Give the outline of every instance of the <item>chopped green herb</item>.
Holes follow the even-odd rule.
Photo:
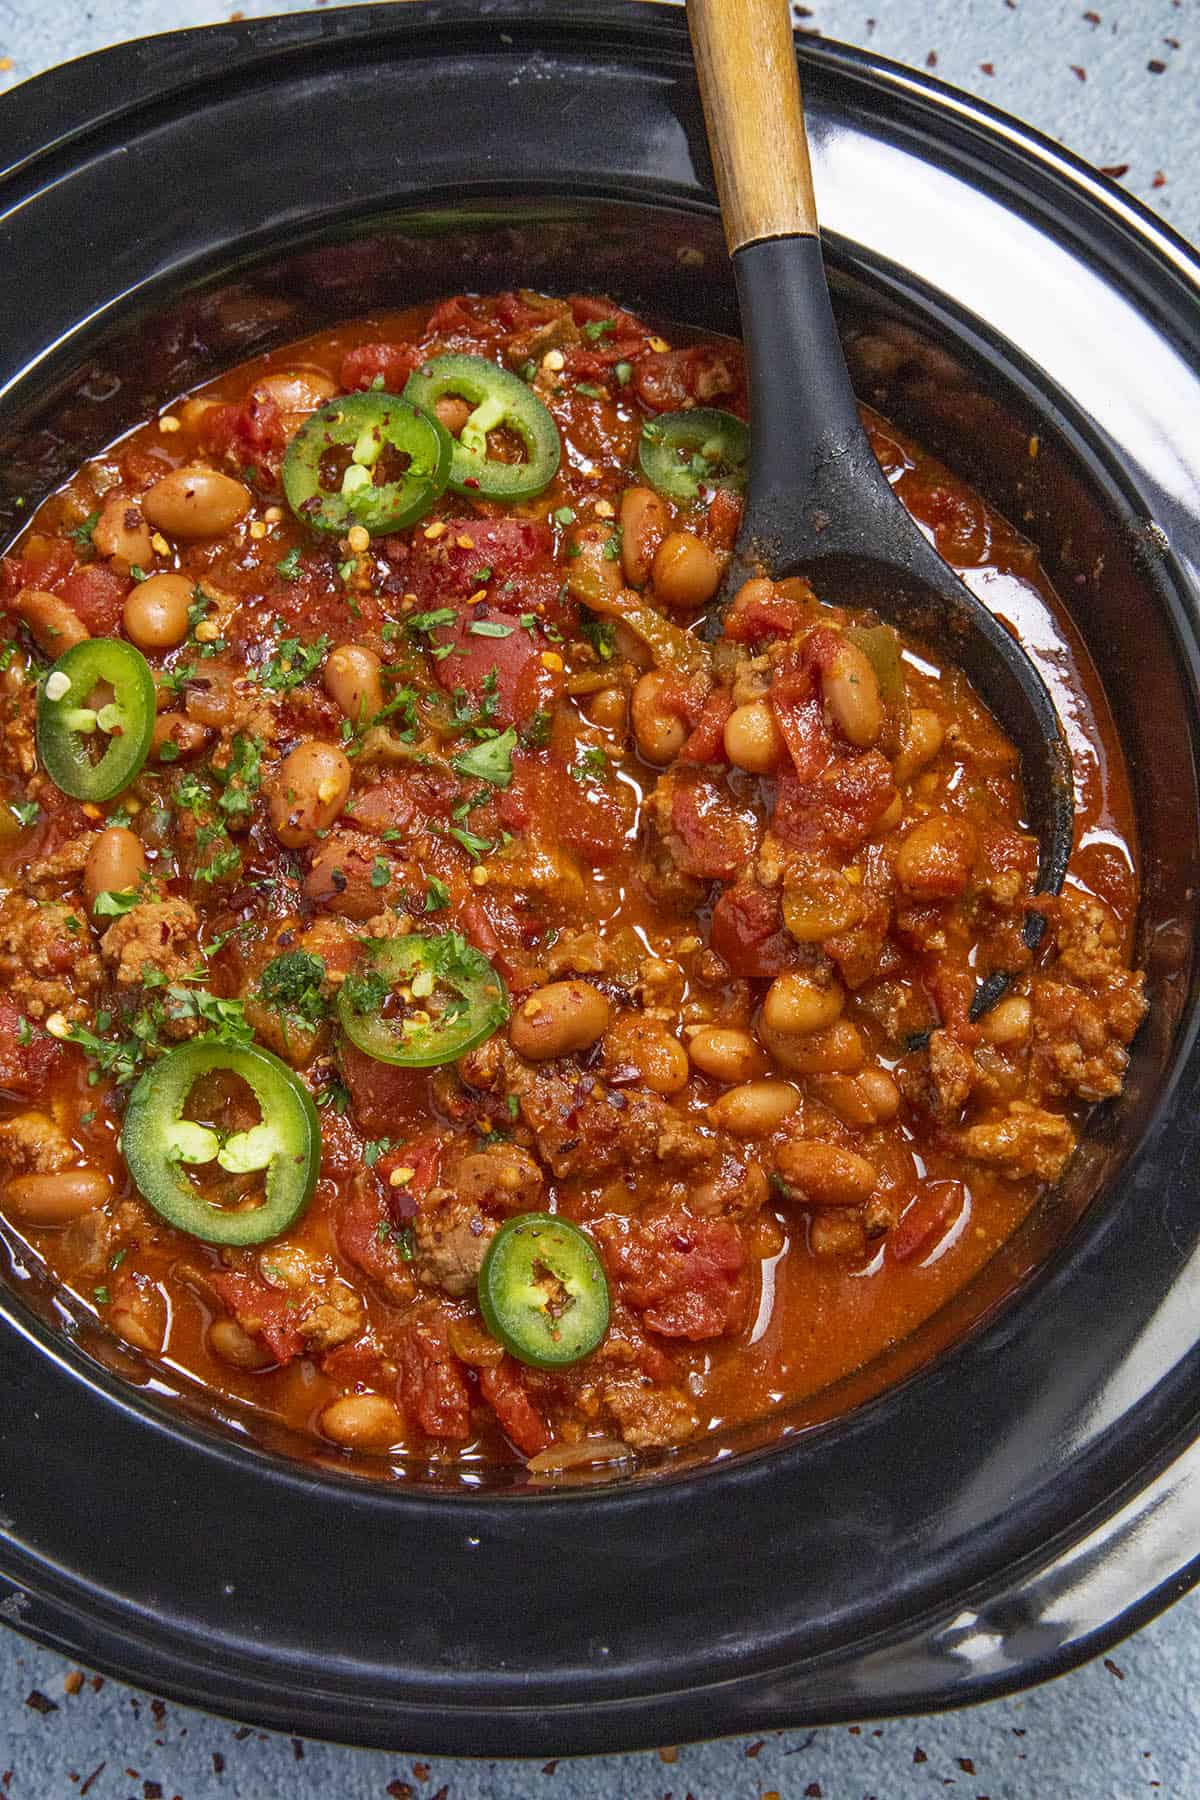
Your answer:
[[[468,626],[469,634],[488,638],[499,639],[506,638],[514,633],[515,627],[488,620],[478,620],[473,622]]]
[[[457,841],[476,862],[495,847],[493,841],[479,836],[464,828],[451,827],[448,835]]]
[[[253,798],[260,788],[262,745],[260,740],[251,735],[238,733],[233,740],[228,761],[224,766],[213,765],[213,772],[223,789],[217,800],[217,806],[227,820],[249,817],[253,812]]]
[[[136,564],[131,564],[129,571],[130,575],[135,582],[141,583],[149,579],[148,572]]]
[[[627,386],[632,378],[632,365],[626,361],[616,363],[614,370],[615,378],[620,386]]]
[[[520,734],[520,739],[523,747],[533,750],[545,748],[550,741],[552,722],[552,714],[547,709],[537,709],[528,719]]]
[[[340,1078],[334,1077],[316,1096],[315,1103],[319,1109],[332,1111],[340,1116],[346,1114],[350,1101],[349,1091]]]
[[[364,1159],[368,1167],[374,1167],[378,1161],[391,1147],[392,1140],[386,1136],[378,1139],[368,1140],[364,1146]]]
[[[453,627],[459,616],[453,608],[446,607],[411,615],[405,622],[406,628],[410,634],[430,634],[437,629],[445,627]]]
[[[93,1287],[93,1296],[94,1302],[98,1305],[106,1306],[111,1304],[111,1295],[107,1286],[103,1285]]]
[[[609,778],[610,768],[608,757],[603,749],[593,746],[584,751],[576,764],[572,766],[569,772],[574,779],[581,784],[588,782],[604,782]]]
[[[295,545],[276,563],[276,570],[282,579],[288,582],[292,582],[298,579],[300,574],[301,552],[300,545]]]
[[[605,398],[603,390],[591,383],[576,382],[575,392],[589,398],[599,400]]]
[[[517,743],[516,729],[510,726],[505,732],[473,746],[453,759],[452,765],[457,772],[468,777],[485,781],[496,787],[507,788],[512,780],[511,755]]]
[[[611,319],[587,321],[582,327],[582,333],[591,343],[596,343],[616,330],[616,322]]]
[[[427,886],[424,904],[424,912],[429,913],[446,908],[449,904],[450,898],[450,891],[448,886],[437,877],[428,877]]]
[[[621,558],[623,534],[622,528],[618,526],[614,530],[612,534],[605,543],[603,549],[603,555],[606,560],[617,561]]]
[[[290,951],[277,956],[267,963],[260,978],[259,995],[262,1002],[278,1012],[286,1025],[289,1020],[310,1028],[316,1025],[326,1016],[328,1006],[321,991],[326,977],[326,964],[320,956],[304,951]]]
[[[33,1042],[33,1032],[31,1024],[27,1017],[22,1016],[19,1021],[17,1029],[17,1041],[23,1048]]]
[[[92,910],[98,917],[118,917],[128,913],[138,904],[139,896],[135,889],[103,891],[96,895]]]
[[[566,504],[554,510],[551,516],[555,522],[564,528],[574,523],[577,516],[573,508]]]
[[[376,969],[367,966],[351,973],[343,984],[341,991],[346,994],[349,1004],[355,1012],[371,1015],[377,1014],[385,1003],[391,990],[387,978]]]
[[[92,546],[93,533],[101,517],[101,509],[97,509],[90,514],[77,526],[70,531],[69,536],[80,549]]]
[[[159,746],[157,754],[160,761],[170,763],[179,759],[181,753],[179,745],[168,738],[163,741]]]
[[[615,654],[616,632],[615,621],[584,614],[581,619],[580,629],[583,635],[592,646],[601,661],[610,661]]]
[[[391,866],[383,856],[376,856],[374,860],[370,875],[370,884],[372,888],[379,889],[387,886],[391,878]]]
[[[260,668],[258,679],[264,687],[279,693],[290,692],[313,674],[331,647],[329,637],[324,634],[311,645],[305,645],[297,638],[284,638],[276,643],[272,657]]]
[[[40,815],[40,807],[36,801],[21,803],[12,803],[11,810],[21,827],[26,828],[35,823]]]

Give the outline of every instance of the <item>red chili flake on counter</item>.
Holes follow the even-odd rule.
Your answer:
[[[1166,185],[1167,178],[1164,172],[1158,169],[1155,173],[1151,181],[1151,188],[1156,190],[1161,188]]]
[[[979,68],[981,72],[989,77],[994,77],[995,73],[995,67],[991,61],[980,63]]]
[[[1126,162],[1112,165],[1102,165],[1099,172],[1112,179],[1120,179],[1128,173],[1130,165]]]
[[[542,1773],[546,1775],[552,1775],[556,1773],[559,1759],[553,1759],[543,1766]]]
[[[805,1800],[822,1800],[823,1791],[819,1782],[815,1781],[807,1786],[805,1790]]]
[[[925,1764],[928,1760],[927,1754],[919,1746],[914,1749],[913,1758],[913,1764],[918,1765]]]
[[[1121,1681],[1125,1680],[1125,1673],[1115,1661],[1111,1658],[1104,1658],[1104,1667],[1116,1678]]]
[[[1069,65],[1072,71],[1080,82],[1086,82],[1087,78],[1086,68],[1079,65]]]
[[[926,60],[926,66],[931,69],[938,65],[938,53],[934,50],[930,50],[927,55]]]
[[[58,1711],[58,1704],[52,1700],[38,1689],[33,1689],[26,1698],[25,1703],[27,1707],[41,1714],[46,1715]]]
[[[973,1775],[976,1771],[973,1762],[970,1758],[961,1757],[957,1759],[959,1767],[964,1773]]]
[[[106,1760],[95,1768],[85,1779],[80,1786],[79,1792],[81,1796],[86,1796],[92,1786],[107,1766]]]
[[[416,1800],[416,1791],[411,1784],[398,1780],[393,1780],[385,1790],[390,1800]]]
[[[224,1772],[226,1765],[225,1755],[215,1750],[212,1754],[212,1762],[215,1775],[220,1775]]]
[[[758,1756],[765,1744],[765,1740],[760,1739],[745,1747],[745,1754],[747,1758],[753,1758]]]
[[[1157,75],[1166,72],[1166,63],[1156,58],[1152,58],[1146,64],[1148,72]]]
[[[1101,21],[1101,15],[1093,11],[1089,10],[1084,12],[1082,16],[1084,20],[1094,27],[1100,26]]]

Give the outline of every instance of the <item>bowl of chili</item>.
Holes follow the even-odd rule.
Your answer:
[[[1064,1182],[931,1322],[797,1413],[725,1432],[608,1485],[428,1469],[403,1483],[350,1477],[342,1462],[180,1380],[168,1405],[152,1367],[64,1300],[10,1245],[0,1355],[18,1407],[3,1416],[5,1615],[32,1634],[160,1691],[288,1730],[473,1753],[581,1751],[979,1698],[1069,1667],[1195,1578],[1196,1366],[1189,1297],[1200,1224],[1194,1203],[1197,673],[1196,260],[1164,227],[1053,146],[934,83],[833,45],[802,45],[833,284],[862,397],[934,449],[1036,543],[1113,710],[1107,746],[1077,695],[1079,732],[1129,769],[1144,874],[1136,944],[1152,1000],[1120,1097],[1095,1118]],[[0,189],[15,247],[4,272],[11,369],[0,392],[5,542],[40,500],[162,402],[274,344],[387,304],[518,284],[556,293],[592,288],[657,318],[722,332],[735,327],[682,20],[653,8],[443,5],[264,20],[124,47],[42,78],[5,100],[10,149]],[[445,491],[525,500],[547,489],[558,459],[528,385],[456,365],[471,353],[449,350],[419,370],[415,389],[321,407],[292,441],[285,497],[316,531],[396,531]],[[263,1178],[271,1230],[303,1214],[313,1173],[308,1089],[266,1050],[184,1044],[131,1083],[124,1155],[148,1204],[203,1239],[184,1165]],[[118,793],[147,755],[145,677],[125,658],[92,669],[70,648],[48,671],[37,728],[47,770],[85,805]],[[481,1273],[483,1314],[510,1355],[536,1369],[566,1354],[536,1264],[580,1295],[573,1355],[605,1333],[593,1245],[550,1215],[526,1212],[494,1235]],[[421,1067],[470,1050],[502,1024],[511,1003],[468,945],[421,933],[372,951],[389,983],[435,973],[452,1001],[431,1021],[373,1013],[344,988],[337,1007],[346,1037],[382,1065]],[[639,451],[645,480],[670,492],[706,474],[735,488],[745,452],[735,423],[693,411],[676,431],[658,421]],[[261,1121],[230,1133],[182,1115],[195,1084],[237,1077],[257,1096]],[[461,397],[474,419],[450,443],[434,412],[439,391]],[[189,207],[146,228],[147,192],[186,193]],[[516,437],[523,453],[489,470],[488,432]],[[77,1529],[81,1468],[96,1530]],[[350,193],[323,182],[336,163],[354,170]],[[180,1555],[182,1531],[220,1554]],[[103,216],[105,256],[83,253]]]

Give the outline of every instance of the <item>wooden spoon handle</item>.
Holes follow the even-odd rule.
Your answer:
[[[753,242],[790,235],[817,236],[818,226],[788,0],[687,0],[687,12],[726,236],[731,254]]]

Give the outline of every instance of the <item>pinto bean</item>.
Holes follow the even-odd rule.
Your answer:
[[[759,1028],[762,1042],[775,1060],[792,1073],[807,1075],[843,1073],[856,1073],[864,1064],[866,1052],[861,1033],[853,1023],[841,1018],[823,1030],[804,1036],[773,1032],[762,1022]]]
[[[669,513],[663,500],[649,487],[637,486],[625,490],[621,499],[619,513],[622,549],[621,560],[625,580],[632,587],[641,589],[648,580],[656,552],[669,531]]]
[[[127,565],[148,563],[153,555],[150,530],[137,499],[126,495],[114,494],[105,499],[100,510],[100,516],[92,532],[92,543],[100,556],[120,559]]]
[[[89,638],[90,632],[66,601],[47,591],[23,587],[12,603],[12,611],[24,622],[40,649],[56,659],[72,646]]]
[[[981,1020],[981,1030],[986,1039],[994,1045],[1007,1047],[1024,1043],[1029,1038],[1032,1022],[1032,1007],[1029,999],[1019,995],[1010,995],[1003,998]]]
[[[342,644],[333,649],[326,660],[323,676],[324,689],[351,722],[357,725],[375,717],[384,705],[380,659],[373,651],[359,644]]]
[[[821,683],[824,705],[833,723],[847,741],[858,748],[868,748],[877,740],[882,723],[882,705],[877,677],[869,659],[857,645],[843,640],[839,645],[830,664],[822,673]]]
[[[764,1000],[762,1018],[770,1032],[791,1036],[806,1036],[825,1029],[841,1016],[845,1003],[845,992],[836,980],[823,984],[798,971],[788,971],[773,980]]]
[[[251,504],[251,495],[245,485],[226,474],[201,466],[176,469],[158,481],[143,495],[142,508],[151,525],[172,537],[188,541],[220,537],[245,515]]]
[[[269,786],[268,796],[272,826],[279,841],[288,848],[298,848],[315,843],[319,833],[328,830],[341,814],[350,793],[352,770],[349,761],[338,747],[316,741],[309,741],[298,746],[284,759]]]
[[[64,1225],[102,1206],[111,1194],[111,1183],[100,1169],[86,1168],[64,1169],[54,1173],[22,1175],[9,1181],[5,1190],[5,1203],[16,1215],[29,1224],[40,1227]]]
[[[217,1318],[208,1329],[208,1344],[214,1355],[231,1366],[245,1370],[257,1370],[272,1366],[275,1360],[269,1351],[231,1318]]]
[[[604,730],[623,733],[628,719],[629,705],[625,692],[616,686],[599,690],[587,704],[587,714],[592,723]]]
[[[752,773],[767,774],[777,769],[785,762],[787,753],[786,744],[775,720],[773,709],[765,700],[756,699],[735,708],[726,722],[724,730],[724,747],[733,765]]]
[[[437,399],[434,405],[434,412],[439,421],[452,437],[458,437],[469,418],[472,410],[471,404],[460,396],[449,394],[445,394]]]
[[[714,1125],[742,1137],[768,1136],[799,1104],[800,1092],[788,1082],[774,1079],[762,1079],[744,1083],[730,1089],[707,1109],[707,1116]]]
[[[817,870],[800,885],[784,889],[782,903],[784,923],[791,936],[801,943],[818,943],[852,927],[861,921],[866,909],[859,890],[850,884],[840,871],[831,868]]]
[[[683,1047],[659,1020],[631,1012],[617,1016],[607,1035],[605,1047],[607,1059],[617,1065],[628,1064],[637,1070],[643,1084],[654,1092],[665,1095],[680,1092],[687,1084],[690,1073],[689,1057]]]
[[[211,735],[208,727],[178,712],[168,711],[158,714],[155,720],[152,735],[151,754],[159,758],[164,745],[169,744],[175,748],[164,760],[175,761],[178,756],[189,758],[200,754],[206,746]]]
[[[944,727],[937,713],[927,708],[913,708],[901,737],[901,748],[893,763],[894,778],[898,786],[907,783],[936,756],[944,740]]]
[[[123,618],[126,634],[137,647],[145,651],[165,650],[177,646],[187,637],[194,584],[181,574],[162,573],[151,576],[134,586],[124,603]]]
[[[729,1083],[743,1083],[766,1073],[767,1065],[760,1049],[748,1031],[730,1027],[705,1026],[694,1032],[688,1041],[688,1054],[695,1066],[713,1079]]]
[[[337,392],[336,384],[326,375],[313,369],[274,372],[256,383],[252,391],[254,398],[271,401],[279,408],[285,426],[298,427],[305,417],[321,406]]]
[[[775,1155],[776,1168],[789,1187],[795,1189],[802,1200],[817,1207],[855,1206],[865,1203],[876,1186],[877,1170],[867,1158],[840,1146],[813,1140],[794,1140],[780,1146]]]
[[[869,1066],[856,1075],[842,1074],[819,1075],[813,1078],[815,1091],[844,1124],[858,1129],[868,1129],[890,1122],[899,1110],[901,1096],[894,1080],[885,1069]]]
[[[83,889],[89,910],[94,909],[98,895],[105,892],[127,892],[136,888],[147,867],[147,861],[141,841],[133,832],[123,827],[111,826],[99,833],[92,844],[83,873]]]
[[[514,1013],[508,1030],[513,1048],[529,1060],[543,1061],[588,1048],[599,1040],[609,1026],[611,1010],[608,1000],[590,983],[576,978],[549,984],[537,990]]]
[[[684,720],[663,708],[662,695],[669,677],[661,671],[652,671],[640,677],[633,689],[631,700],[631,721],[638,750],[647,761],[657,766],[667,765],[680,753],[688,736],[688,729]]]
[[[703,605],[715,594],[720,582],[723,566],[721,559],[699,538],[690,532],[671,532],[662,542],[655,555],[652,570],[652,585],[657,599],[669,606],[692,607]]]
[[[325,1407],[320,1416],[320,1427],[324,1435],[343,1447],[364,1450],[383,1451],[403,1439],[403,1423],[394,1402],[376,1392],[343,1396]]]

